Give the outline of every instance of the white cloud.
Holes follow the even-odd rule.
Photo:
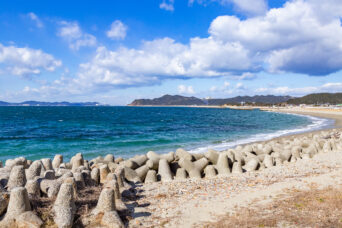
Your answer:
[[[326,83],[320,86],[301,87],[295,88],[290,88],[286,86],[282,87],[268,88],[259,88],[254,91],[257,93],[266,94],[289,95],[300,95],[300,96],[312,93],[316,93],[327,92],[332,93],[337,92],[341,92],[342,90],[342,83]]]
[[[180,85],[178,87],[178,92],[181,94],[194,94],[195,92],[192,86]]]
[[[109,88],[113,86],[136,86],[156,84],[165,79],[174,78],[227,77],[232,79],[243,80],[254,79],[258,71],[301,73],[311,75],[325,75],[340,70],[342,66],[342,28],[338,17],[322,17],[328,13],[324,11],[318,12],[314,2],[295,0],[285,4],[282,8],[269,10],[264,16],[255,17],[242,20],[234,16],[220,16],[213,21],[209,29],[209,38],[191,38],[188,44],[179,43],[169,38],[158,39],[144,42],[139,48],[131,48],[121,47],[115,50],[109,50],[105,47],[98,48],[94,57],[88,62],[81,65],[77,80],[88,85],[105,85]],[[77,29],[73,34],[79,34]]]
[[[51,71],[49,72],[55,71],[56,68],[62,65],[62,63],[60,60],[56,60],[52,55],[45,53],[41,50],[33,49],[25,47],[23,48],[12,46],[5,46],[0,43],[0,71],[2,74],[6,73],[19,76],[28,76],[40,74],[43,71]]]
[[[35,13],[31,12],[27,14],[28,17],[33,21],[34,21],[37,27],[40,28],[44,27],[44,25],[37,15]]]
[[[104,47],[98,47],[96,54],[91,61],[80,65],[80,71],[78,75],[81,82],[87,81],[88,84],[114,86],[118,87],[147,85],[156,84],[167,78],[192,78],[196,77],[200,78],[226,76],[231,75],[231,72],[240,72],[253,67],[249,61],[247,52],[242,50],[241,46],[234,44],[230,44],[218,43],[210,38],[206,39],[195,38],[190,41],[190,45],[184,45],[176,42],[169,38],[164,38],[151,41],[143,42],[141,47],[137,49],[130,49],[122,47],[115,51],[111,51]]]
[[[207,4],[212,2],[216,2],[222,5],[229,5],[233,4],[237,12],[238,11],[244,13],[251,16],[260,15],[265,14],[268,8],[267,3],[265,0],[196,0],[189,0],[188,2],[190,6],[191,5],[196,1],[198,4],[207,5]]]
[[[237,10],[238,11],[245,13],[248,15],[263,15],[267,11],[268,5],[267,7],[267,2],[264,0],[220,0],[221,4],[224,4],[228,2],[231,3],[233,3]]]
[[[293,0],[286,3],[283,7],[268,10],[264,15],[243,19],[233,16],[219,16],[210,25],[208,37],[193,37],[186,43],[181,43],[167,37],[143,42],[138,48],[129,48],[124,46],[111,50],[103,46],[98,47],[93,57],[87,62],[80,64],[79,70],[75,78],[51,85],[55,88],[62,85],[73,92],[92,91],[107,91],[119,87],[133,87],[158,84],[167,79],[179,79],[223,77],[240,80],[253,79],[258,72],[291,72],[317,76],[326,75],[342,69],[342,28],[339,16],[342,15],[342,2],[337,0],[327,0],[323,2],[316,0]],[[76,22],[64,22],[59,32],[60,36],[65,37],[76,49],[87,44],[77,44],[76,40],[82,40],[86,36]],[[285,87],[281,87],[273,91],[277,93],[298,92]],[[245,88],[242,84],[233,90],[241,90]],[[308,92],[315,90],[310,87],[303,90]],[[96,39],[91,44],[96,45]]]
[[[174,0],[163,0],[161,4],[159,5],[160,9],[163,9],[167,11],[174,11]]]
[[[209,31],[213,38],[226,42],[238,42],[246,49],[253,53],[255,57],[264,62],[264,65],[268,66],[266,70],[273,72],[290,72],[307,74],[312,75],[324,75],[335,72],[341,69],[342,65],[342,29],[340,20],[338,16],[329,16],[330,12],[324,8],[324,5],[331,5],[334,1],[338,10],[342,4],[332,0],[324,1],[324,4],[319,6],[317,1],[294,0],[286,3],[283,8],[273,9],[269,10],[265,16],[258,17],[242,20],[234,16],[221,16],[216,18],[211,25]],[[342,15],[340,10],[338,15]]]
[[[225,81],[224,84],[224,86],[225,88],[230,86],[230,82]]]
[[[248,72],[244,72],[246,73],[242,73],[241,75],[232,75],[228,77],[235,80],[253,80],[257,78],[257,77],[254,73]]]
[[[211,86],[209,90],[212,92],[214,92],[218,91],[219,88],[216,86]]]
[[[244,83],[237,83],[236,85],[236,89],[240,90],[244,90],[247,88],[242,84]]]
[[[114,39],[124,39],[126,36],[127,30],[127,26],[123,24],[120,20],[115,20],[111,25],[111,26],[110,30],[106,33],[109,38]]]
[[[61,21],[59,30],[57,34],[59,36],[66,40],[69,44],[69,47],[74,50],[78,50],[82,47],[91,47],[96,46],[97,42],[96,37],[93,36],[93,35],[82,32],[81,28],[77,22],[73,22]]]
[[[321,88],[326,91],[329,92],[341,92],[342,90],[342,83],[326,83],[322,85]]]

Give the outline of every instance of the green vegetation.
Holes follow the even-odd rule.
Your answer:
[[[319,105],[326,104],[330,104],[335,105],[342,104],[342,93],[319,93],[315,94],[310,94],[300,98],[296,98],[288,100],[287,103],[296,105],[303,104]]]

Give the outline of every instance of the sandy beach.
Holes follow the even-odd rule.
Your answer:
[[[340,128],[342,127],[342,109],[321,108],[317,107],[303,107],[283,108],[266,108],[260,107],[260,110],[267,111],[279,112],[290,113],[306,115],[317,117],[333,119],[335,120],[335,127]]]
[[[240,215],[241,219],[245,219],[244,223],[235,218],[232,223],[225,223],[225,220],[232,220],[231,216],[246,208],[250,209],[255,208],[262,208],[273,203],[277,200],[287,199],[292,194],[285,194],[290,190],[297,192],[302,191],[305,195],[313,191],[311,186],[315,186],[315,191],[332,186],[339,191],[342,187],[342,151],[325,154],[320,154],[311,159],[305,159],[292,163],[286,163],[280,167],[276,166],[256,172],[251,172],[237,175],[233,174],[229,177],[218,177],[196,181],[175,181],[168,183],[156,183],[138,188],[144,196],[138,203],[145,206],[134,209],[139,213],[151,214],[151,216],[139,216],[131,221],[132,227],[255,227],[264,227],[264,224],[247,223],[261,215],[256,213],[248,216],[250,220],[246,219],[246,215]],[[291,109],[268,109],[263,110],[278,112],[292,113],[334,119],[336,128],[342,128],[342,112],[330,109],[301,108]],[[322,227],[332,224],[319,223],[319,219],[315,220],[310,224],[303,223],[289,224],[281,216],[279,221],[273,217],[274,210],[263,216],[270,217],[265,224],[270,220],[275,227],[282,225],[296,227],[301,227],[305,224],[309,227]],[[275,140],[295,138],[299,135],[304,136],[312,133],[301,134],[281,137]],[[336,216],[339,223],[341,217]],[[342,227],[342,222],[337,224]],[[300,213],[297,219],[301,219]],[[338,215],[342,215],[339,211]]]
[[[190,154],[184,150],[159,155],[152,152],[125,160],[109,155],[88,161],[80,154],[76,154],[70,161],[64,161],[62,156],[56,155],[54,159],[43,159],[35,161],[28,161],[24,158],[8,159],[0,170],[1,188],[0,227],[9,227],[24,225],[52,227],[150,227],[320,227],[342,227],[342,213],[337,202],[342,199],[338,193],[342,188],[342,157],[341,128],[342,112],[334,110],[292,109],[264,109],[268,111],[294,113],[335,119],[335,128],[295,135],[289,135],[262,142],[245,145],[221,152],[209,151],[204,154]],[[323,212],[320,208],[334,211],[329,213]]]

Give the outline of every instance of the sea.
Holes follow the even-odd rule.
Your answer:
[[[53,158],[55,154],[61,154],[67,159],[78,153],[82,153],[87,160],[102,155],[113,154],[117,157],[127,158],[152,151],[159,153],[174,151],[179,148],[183,148],[193,153],[199,153],[204,152],[211,148],[219,151],[242,144],[269,139],[280,136],[332,127],[334,123],[332,120],[291,114],[268,112],[257,110],[239,110],[215,108],[165,107],[105,107],[0,107],[0,160],[4,161],[7,159],[22,156],[32,160],[43,158]]]

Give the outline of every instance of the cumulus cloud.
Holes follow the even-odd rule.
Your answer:
[[[238,42],[245,48],[256,55],[268,66],[266,69],[272,72],[290,72],[307,74],[312,75],[326,75],[338,71],[342,65],[342,29],[340,20],[338,16],[329,16],[330,12],[324,8],[324,5],[331,5],[333,1],[337,3],[337,8],[342,5],[333,0],[324,1],[321,9],[317,7],[318,1],[311,1],[297,0],[286,3],[282,8],[269,10],[265,16],[246,19],[242,20],[234,16],[221,16],[216,18],[212,23],[209,30],[210,34],[216,39],[226,42]],[[342,15],[341,10],[339,15]]]
[[[39,28],[45,27],[44,26],[44,25],[37,15],[35,13],[31,12],[26,15],[29,17],[34,23],[35,21],[35,25]]]
[[[240,72],[252,67],[248,59],[248,53],[243,51],[239,45],[218,43],[209,38],[205,39],[194,38],[189,45],[180,44],[169,38],[164,38],[143,42],[140,48],[136,49],[130,49],[122,47],[114,51],[109,50],[105,47],[98,47],[96,54],[91,61],[80,65],[80,70],[79,75],[80,81],[87,81],[94,84],[106,84],[109,86],[137,86],[155,84],[159,83],[164,79],[172,78],[217,77],[231,74],[231,72]]]
[[[314,76],[322,76],[339,71],[342,67],[342,30],[340,18],[342,14],[342,2],[337,0],[320,1],[316,0],[294,0],[288,2],[281,7],[268,10],[265,14],[244,19],[227,15],[218,17],[213,20],[209,28],[207,37],[193,37],[186,43],[181,43],[167,37],[143,42],[138,48],[130,48],[123,46],[113,50],[103,46],[98,47],[93,57],[80,65],[79,70],[75,78],[63,82],[64,87],[67,83],[73,90],[82,91],[96,90],[101,91],[110,90],[114,88],[131,87],[158,84],[167,79],[209,78],[216,77],[223,77],[240,80],[254,79],[257,73],[262,71],[276,73],[288,72],[299,73]],[[85,36],[76,22],[64,22],[58,34],[67,39],[73,45],[77,46],[77,40],[82,40]],[[274,93],[286,93],[289,89],[281,87]],[[240,85],[235,90],[244,88],[243,84]],[[304,91],[312,91],[310,87]]]
[[[181,94],[194,94],[195,92],[192,86],[180,85],[178,87],[178,92]]]
[[[56,60],[52,55],[42,52],[44,51],[28,48],[26,47],[22,48],[14,46],[5,46],[0,43],[0,74],[2,71],[2,74],[6,73],[18,76],[28,76],[40,74],[43,71],[51,71],[49,72],[55,71],[56,68],[62,65],[62,63],[60,60]]]
[[[69,47],[74,50],[78,50],[82,47],[91,47],[96,46],[97,42],[96,37],[90,34],[86,33],[83,32],[80,27],[78,23],[76,22],[61,21],[59,30],[57,34],[59,36],[66,40],[69,44]]]
[[[144,41],[139,48],[131,48],[121,47],[116,50],[109,50],[105,47],[98,48],[92,60],[81,65],[79,75],[80,81],[86,81],[90,84],[105,84],[109,86],[139,86],[159,83],[164,79],[179,78],[219,77],[224,76],[240,80],[254,79],[257,72],[263,71],[274,72],[289,72],[313,75],[326,75],[340,70],[342,66],[342,29],[339,17],[335,16],[322,16],[328,14],[328,10],[318,11],[315,1],[296,0],[286,3],[283,7],[269,10],[265,15],[242,20],[234,16],[219,16],[211,24],[209,30],[209,36],[205,38],[191,38],[188,44],[179,43],[170,38],[165,38],[148,41]]]
[[[123,24],[120,20],[115,20],[111,25],[111,26],[110,30],[106,33],[109,38],[114,39],[124,39],[126,36],[127,30],[127,26]]]
[[[163,0],[162,3],[161,2],[159,6],[160,8],[161,9],[168,11],[174,11],[174,0]]]

